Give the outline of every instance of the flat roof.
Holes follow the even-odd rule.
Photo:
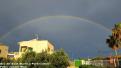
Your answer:
[[[0,46],[4,46],[8,47],[6,44],[0,43]]]

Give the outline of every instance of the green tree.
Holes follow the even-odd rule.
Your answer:
[[[119,24],[115,24],[114,28],[112,30],[112,35],[108,36],[110,37],[106,40],[106,42],[110,48],[111,48],[115,51],[116,57],[117,55],[117,51],[120,47],[121,49],[121,23],[117,23]],[[118,58],[117,59],[118,61]]]
[[[41,52],[43,53],[38,53],[35,58],[36,62],[48,63],[49,62],[50,54],[49,54],[46,52]]]
[[[36,53],[32,51],[33,52],[25,52],[24,55],[23,53],[21,58],[18,58],[17,62],[24,63],[29,63],[31,65],[27,65],[27,68],[35,68],[33,64],[31,64],[36,62],[35,59]]]
[[[114,28],[112,30],[112,35],[110,35],[108,39],[107,38],[106,43],[108,43],[108,46],[114,50],[116,50],[120,48],[121,46],[121,23],[117,23],[119,24],[115,24]]]
[[[25,63],[40,63],[40,65],[31,65],[27,67],[30,68],[67,68],[68,65],[69,67],[69,59],[68,55],[63,51],[65,50],[60,49],[62,50],[58,50],[56,51],[52,54],[48,54],[46,51],[41,53],[29,52],[24,53],[21,58],[18,59],[18,62]]]
[[[55,52],[51,55],[51,61],[50,59],[51,64],[57,68],[67,68],[68,65],[69,67],[69,58],[67,54],[65,53],[63,49],[62,49],[60,50],[59,50]]]
[[[0,57],[0,63],[8,63],[15,62],[15,60],[13,59],[6,58]]]
[[[46,52],[48,51],[44,51],[44,52],[36,54],[36,55],[35,59],[36,63],[42,63],[40,65],[36,65],[35,68],[54,68],[52,64],[51,66],[50,59],[51,55]]]
[[[25,63],[30,63],[35,62],[35,58],[36,54],[35,52],[27,52],[23,54],[22,55],[22,56],[19,60],[20,62]]]

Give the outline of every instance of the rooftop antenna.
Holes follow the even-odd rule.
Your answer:
[[[38,34],[34,34],[36,40],[37,39],[38,41],[39,37]]]

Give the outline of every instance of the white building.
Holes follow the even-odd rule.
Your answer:
[[[44,51],[48,51],[46,52],[50,54],[53,53],[54,49],[54,48],[53,44],[48,41],[49,40],[44,40],[32,39],[33,40],[25,41],[18,42],[19,46],[19,56],[20,58],[21,54],[26,52],[27,51],[33,51],[37,53],[40,53]]]

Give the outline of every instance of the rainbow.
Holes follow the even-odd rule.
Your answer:
[[[103,25],[100,24],[87,19],[75,16],[66,16],[62,15],[59,15],[55,16],[45,16],[38,18],[33,19],[21,25],[14,28],[0,38],[0,40],[4,39],[8,36],[13,32],[25,26],[26,25],[34,23],[35,21],[44,20],[45,20],[45,21],[49,19],[53,19],[54,17],[54,19],[58,18],[71,19],[77,19],[88,23],[91,24],[95,25],[109,32],[111,32],[111,30],[107,28]]]

